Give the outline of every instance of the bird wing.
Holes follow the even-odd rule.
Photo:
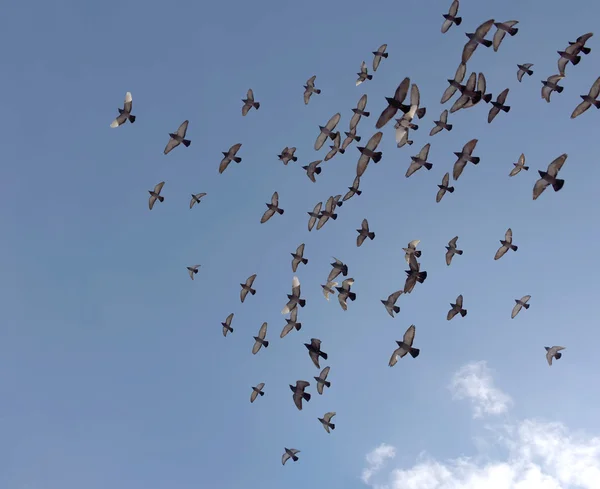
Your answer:
[[[258,395],[258,393],[257,391],[253,389],[252,393],[250,397],[250,402],[253,403],[256,399]]]
[[[410,87],[410,79],[409,77],[405,77],[399,85],[396,90],[393,98],[398,102],[401,103],[403,102],[407,95]]]
[[[517,78],[519,82],[521,82],[524,75],[525,75],[525,71],[520,68],[519,67],[517,74]]]
[[[362,111],[365,109],[367,102],[367,94],[363,94],[359,100],[357,104],[357,109],[361,111]],[[363,60],[363,65],[366,69],[366,65]]]
[[[519,313],[522,308],[522,304],[521,304],[517,302],[513,308],[512,311],[511,315],[511,319],[514,319],[518,313]]]
[[[240,298],[242,303],[243,303],[248,293],[248,290],[243,288],[242,287],[240,294]]]
[[[321,131],[317,137],[315,141],[314,147],[315,151],[319,151],[322,147],[327,139],[328,135],[325,133]]]
[[[493,49],[496,53],[497,52],[500,45],[506,34],[506,31],[498,27],[493,37],[493,42],[492,40],[493,45]]]
[[[571,119],[573,119],[577,117],[588,110],[591,106],[591,103],[586,100],[585,100],[580,103],[577,106],[574,110],[571,115]]]
[[[442,96],[440,103],[443,104],[447,102],[456,93],[457,89],[458,88],[450,84],[445,90]]]
[[[456,300],[456,304],[457,308],[463,308],[463,298],[462,294],[458,296]]]
[[[232,157],[237,155],[238,152],[242,146],[242,143],[237,143],[230,147],[228,154],[232,159]]]
[[[498,107],[494,106],[493,105],[488,114],[487,122],[490,123],[491,123],[498,114],[500,111],[500,109]]]
[[[248,278],[245,283],[247,287],[252,287],[253,284],[257,276],[257,274],[254,274],[249,277]]]
[[[448,247],[449,246],[453,248],[456,248],[457,244],[458,236],[453,237],[448,243]]]
[[[475,41],[469,39],[464,46],[461,58],[461,63],[465,64],[469,61],[472,56],[478,45],[479,44]]]
[[[253,91],[250,87],[247,92],[247,100],[252,103],[253,101],[254,103],[254,96]]]
[[[341,117],[341,113],[337,113],[331,117],[325,126],[329,131],[333,131],[339,122]]]
[[[509,174],[510,177],[514,176],[520,172],[522,168],[520,167],[522,166],[515,166],[511,171]]]
[[[376,123],[375,128],[380,129],[388,123],[394,116],[397,113],[398,109],[390,105],[388,105],[382,112],[379,117]]]
[[[356,128],[362,116],[358,113],[354,113],[350,121],[349,127],[351,131]]]
[[[413,160],[410,165],[405,175],[408,178],[418,170],[421,168],[421,165],[417,162]]]
[[[533,188],[533,200],[536,200],[550,184],[545,179],[541,178],[536,181],[536,182]]]
[[[403,343],[410,347],[412,347],[416,331],[415,325],[411,325],[406,331],[403,337]]]
[[[319,361],[319,354],[313,351],[309,351],[309,355],[314,365],[318,368],[320,368]]]
[[[494,260],[497,260],[504,256],[508,250],[508,247],[503,245],[497,250],[497,251],[494,257]]]
[[[369,140],[366,145],[365,148],[371,151],[375,151],[377,148],[382,138],[383,134],[380,130],[379,132],[375,133]]]
[[[364,242],[366,238],[366,235],[362,234],[359,234],[357,237],[356,244],[357,242],[357,247],[360,247]]]
[[[282,465],[286,465],[285,464],[291,457],[286,450],[282,456]]]
[[[470,156],[473,152],[478,142],[478,139],[472,139],[463,146],[463,148],[462,152]]]
[[[356,173],[357,177],[361,177],[363,175],[367,168],[370,160],[370,158],[364,154],[361,154],[357,163]]]
[[[315,85],[316,75],[311,76],[306,82],[307,86],[312,87],[316,86]]]
[[[302,410],[302,399],[303,401],[302,393],[298,391],[295,391],[293,395],[293,400],[298,410]]]
[[[172,138],[170,138],[170,139],[166,146],[164,150],[164,153],[165,155],[172,151],[175,148],[180,145],[180,142]]]
[[[525,304],[531,299],[531,295],[526,295],[524,296],[519,300],[524,304]]]
[[[252,106],[252,102],[249,101],[244,104],[242,108],[242,116],[246,116]]]
[[[260,339],[264,339],[266,337],[267,331],[267,322],[264,322],[261,326],[260,330],[259,331],[258,336]]]
[[[558,173],[564,164],[566,160],[568,155],[565,153],[558,157],[553,161],[550,163],[547,169],[547,173],[552,177],[556,177]]]
[[[450,265],[454,254],[452,250],[448,250],[445,255],[446,262],[449,267]]]
[[[477,28],[475,32],[475,36],[480,39],[486,38],[485,37],[491,28],[494,24],[494,19],[489,19],[489,20],[483,23]]]
[[[338,301],[343,310],[346,311],[347,309],[347,305],[346,300],[348,296],[347,294],[338,293]]]
[[[447,320],[449,321],[453,319],[458,313],[458,310],[454,308],[453,308],[448,312],[447,316]]]
[[[399,290],[389,295],[388,299],[387,299],[390,304],[395,304],[399,298],[403,293],[403,290]]]
[[[429,133],[430,137],[437,134],[438,133],[442,131],[442,127],[436,124]],[[399,142],[398,140],[397,142]]]
[[[271,201],[271,204],[276,207],[279,205],[279,200],[278,193],[277,191],[273,193]]]
[[[363,219],[362,223],[361,224],[361,229],[367,232],[369,232],[369,225],[367,219]]]
[[[325,380],[327,379],[330,369],[329,365],[328,367],[326,367],[321,371],[320,376],[319,374],[320,379]]]
[[[445,195],[446,191],[444,188],[440,188],[437,193],[436,196],[436,203],[439,203],[443,197]]]
[[[149,209],[152,210],[155,203],[157,199],[158,198],[154,195],[151,195],[149,199]]]
[[[467,161],[460,157],[455,163],[453,169],[453,178],[455,181],[459,178],[463,171],[466,165]]]
[[[373,60],[373,71],[376,71],[381,61],[381,55],[376,55]],[[387,44],[383,44],[378,48],[377,52],[384,54],[387,48]]]
[[[154,187],[154,193],[159,194],[164,186],[165,182],[164,181],[159,183]]]
[[[393,351],[391,358],[390,356],[390,359],[388,365],[391,367],[395,366],[401,353],[402,353],[402,348],[400,347]]]
[[[255,342],[252,349],[252,354],[256,354],[261,348],[262,347],[262,343],[258,341],[255,341]]]
[[[225,171],[229,164],[230,164],[231,160],[229,157],[230,156],[225,156],[220,163],[219,168],[219,173],[221,174]]]
[[[280,338],[283,338],[293,330],[294,326],[292,323],[287,323],[282,330],[281,335],[280,333]]]
[[[503,105],[504,105],[505,102],[508,94],[509,92],[509,88],[506,88],[499,94],[497,98],[497,102]]]
[[[508,228],[505,234],[505,241],[509,242],[507,243],[512,243],[513,234],[512,233],[512,229],[510,228]]]
[[[415,274],[408,274],[405,282],[405,286],[403,290],[405,294],[411,293],[414,288],[416,284],[417,279],[417,275]]]
[[[234,316],[234,313],[230,313],[232,314],[229,314],[225,321],[225,322],[229,327],[231,324],[232,320]]]
[[[260,221],[262,223],[266,223],[275,213],[276,212],[275,209],[269,208],[264,212],[264,213]]]
[[[308,89],[307,88],[304,92],[304,101],[305,105],[309,105],[308,104],[313,92]]]
[[[304,251],[305,247],[305,244],[303,243],[297,247],[296,254],[299,256],[303,256]]]
[[[452,25],[452,21],[448,20],[445,19],[442,25],[441,30],[442,33],[446,33]]]
[[[420,94],[419,89],[417,85],[413,83],[411,87],[410,100],[411,107],[414,106],[418,107],[420,104]]]

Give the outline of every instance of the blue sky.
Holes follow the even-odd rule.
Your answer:
[[[0,336],[0,487],[8,489],[193,488],[304,487],[309,476],[321,487],[360,488],[366,454],[383,443],[395,447],[395,465],[411,468],[422,451],[444,460],[475,453],[472,437],[482,430],[463,402],[453,402],[447,384],[462,367],[485,359],[496,382],[516,400],[510,415],[520,420],[543,418],[597,436],[597,289],[599,114],[594,108],[573,121],[569,116],[599,74],[597,36],[588,41],[593,53],[567,69],[563,94],[553,94],[550,105],[540,98],[541,80],[557,72],[557,51],[593,28],[600,6],[590,0],[539,7],[539,1],[461,2],[462,25],[442,36],[440,27],[450,2],[380,2],[375,9],[362,2],[260,2],[251,6],[236,2],[12,2],[3,9],[0,36],[3,45],[0,131],[4,138],[0,255],[2,324]],[[413,135],[413,147],[395,148],[393,122],[384,128],[382,162],[370,166],[361,180],[362,195],[353,197],[321,231],[307,232],[307,214],[317,202],[345,191],[353,181],[358,153],[353,146],[324,165],[315,185],[300,167],[325,155],[312,149],[319,127],[339,110],[345,131],[357,100],[366,92],[372,116],[359,122],[358,133],[367,141],[385,102],[405,75],[418,84],[427,114]],[[519,34],[505,38],[497,54],[480,46],[468,64],[468,71],[484,72],[493,95],[508,87],[511,111],[486,124],[488,105],[450,114],[454,129],[429,138],[428,133],[444,107],[438,103],[458,64],[466,33],[491,17],[499,21],[519,19]],[[402,313],[391,319],[379,301],[404,285],[406,265],[401,247],[418,238],[428,280],[399,301]],[[299,312],[302,330],[278,339],[286,320],[280,313],[292,283],[291,253],[303,242],[309,263],[297,270],[307,306]],[[358,299],[343,313],[336,300],[325,301],[321,292],[333,254],[348,264]],[[435,204],[437,185],[464,144],[478,137],[479,166],[467,166],[453,193]],[[538,171],[563,152],[570,155],[560,174],[567,182],[559,194],[548,190],[535,203],[530,196]],[[329,358],[331,388],[318,397],[312,377],[319,374],[301,343],[320,337]],[[414,323],[420,358],[403,358],[393,369],[386,366],[396,341]],[[354,86],[359,65],[383,42],[390,53],[370,82]],[[294,407],[288,385],[299,379],[311,380],[313,399],[301,413]],[[192,146],[162,155],[169,134],[187,118]],[[132,92],[136,124],[109,129],[127,90]],[[404,178],[410,159],[428,141],[433,169]],[[240,141],[242,163],[217,174],[222,152]],[[494,254],[508,226],[520,250],[494,262]],[[275,190],[286,213],[260,225],[259,220]],[[252,356],[252,337],[266,320],[271,346]],[[459,293],[464,295],[468,316],[446,322],[446,311]],[[257,294],[240,305],[238,284],[255,272]],[[377,238],[356,248],[356,230],[366,217]],[[444,246],[456,234],[464,254],[445,266]],[[314,74],[323,93],[302,104],[303,83]],[[148,190],[163,179],[165,201],[148,210]],[[563,358],[549,369],[543,346],[566,345]],[[261,109],[240,116],[246,89],[253,88]],[[276,158],[284,146],[297,146],[298,163],[284,166]],[[531,308],[510,319],[514,299],[531,294]],[[284,446],[301,449],[299,463],[280,466]],[[336,410],[336,431],[328,435],[316,419]],[[516,82],[516,63],[534,63],[534,76]],[[531,170],[507,177],[519,154],[524,153]],[[223,339],[220,323],[233,311],[235,332]],[[250,405],[251,386],[264,381],[266,395]],[[190,193],[209,193],[200,205],[189,210]],[[192,283],[185,266],[203,265]]]

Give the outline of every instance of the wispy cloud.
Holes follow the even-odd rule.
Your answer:
[[[381,445],[374,449],[366,455],[367,467],[363,469],[362,475],[362,479],[365,484],[369,484],[373,475],[382,469],[386,461],[395,457],[396,451],[395,447],[384,443],[381,444]]]
[[[468,363],[455,373],[449,386],[454,399],[467,399],[471,401],[473,408],[473,418],[480,418],[486,415],[497,415],[506,412],[513,404],[511,397],[496,387],[490,370],[485,361]]]

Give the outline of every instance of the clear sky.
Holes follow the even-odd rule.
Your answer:
[[[568,69],[563,92],[543,102],[540,81],[557,72],[558,50],[596,27],[600,6],[593,0],[575,0],[567,7],[555,1],[461,1],[462,26],[439,32],[450,1],[304,2],[259,1],[254,3],[173,1],[45,2],[7,2],[0,19],[2,168],[0,338],[0,489],[157,489],[323,487],[348,489],[386,485],[393,489],[476,489],[459,471],[480,470],[488,461],[524,460],[513,443],[523,445],[523,427],[558,421],[558,441],[581,430],[580,450],[587,449],[592,476],[600,471],[598,368],[598,205],[600,112],[593,108],[573,121],[568,117],[600,73],[598,34],[587,43],[593,52]],[[384,129],[382,162],[370,166],[360,182],[363,193],[343,204],[338,219],[309,234],[306,214],[316,203],[346,191],[353,181],[358,155],[355,143],[326,163],[314,184],[300,167],[325,155],[312,149],[319,129],[336,111],[342,114],[339,129],[346,130],[357,100],[367,92],[370,115],[357,126],[364,143],[375,131],[375,120],[406,75],[419,86],[426,115],[411,134],[415,144],[396,149],[392,120]],[[516,37],[506,36],[498,52],[480,46],[468,64],[468,72],[484,72],[493,95],[508,87],[511,110],[487,124],[488,104],[449,115],[454,130],[428,137],[443,108],[439,101],[460,60],[465,34],[489,18],[520,21]],[[303,242],[309,263],[297,270],[307,304],[300,312],[301,331],[278,338],[285,321],[281,311],[292,283],[291,253]],[[399,299],[400,315],[389,317],[380,301],[404,285],[406,265],[401,247],[418,238],[427,281]],[[348,264],[357,297],[346,312],[321,294],[334,255]],[[436,205],[437,186],[464,144],[478,137],[479,166],[469,165],[451,193]],[[489,484],[488,489],[599,488],[564,476],[554,457],[546,456],[539,469],[557,482]],[[567,183],[558,194],[549,189],[534,203],[531,193],[538,171],[563,152],[569,155],[560,175]],[[302,344],[319,337],[329,358],[331,388],[317,396],[313,377],[319,375]],[[409,325],[416,324],[417,360],[407,356],[389,369],[389,356]],[[389,52],[371,81],[355,87],[356,72],[382,42]],[[406,479],[425,453],[451,474],[445,479]],[[433,169],[404,178],[410,159],[428,141]],[[136,123],[109,129],[127,91],[132,91]],[[162,155],[169,136],[187,118],[192,144]],[[299,413],[288,385],[301,378],[310,381],[313,398]],[[222,151],[240,142],[242,163],[217,174]],[[520,249],[495,262],[493,256],[509,226]],[[275,190],[286,213],[260,225],[259,220]],[[270,347],[252,356],[253,337],[266,320]],[[257,294],[240,303],[238,285],[255,272]],[[455,234],[464,253],[446,267],[444,246]],[[366,217],[377,237],[356,248],[356,230]],[[446,312],[459,293],[469,314],[446,322]],[[322,94],[303,104],[303,83],[314,74]],[[251,87],[261,108],[241,117],[242,98]],[[162,180],[165,201],[148,210],[148,190]],[[284,166],[276,157],[285,146],[297,146],[298,162]],[[565,345],[564,357],[549,368],[544,346]],[[510,319],[514,299],[531,294],[531,308]],[[328,435],[317,420],[328,411],[337,411],[335,431]],[[284,446],[301,450],[299,462],[280,465]],[[508,174],[522,152],[531,169],[509,179]],[[517,63],[533,63],[534,76],[516,82]],[[265,381],[265,396],[250,404],[251,386]],[[486,430],[488,414],[501,424],[505,438]],[[232,312],[234,333],[223,338],[220,323]],[[202,203],[189,210],[190,193],[208,192]],[[458,470],[453,460],[463,456],[476,457]],[[185,266],[202,264],[193,282]],[[463,396],[480,406],[475,420]],[[394,452],[394,460],[372,469]]]

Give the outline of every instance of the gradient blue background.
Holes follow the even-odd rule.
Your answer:
[[[461,2],[462,25],[442,35],[439,30],[450,1],[308,2],[139,2],[12,1],[5,4],[0,22],[2,171],[0,337],[0,486],[4,489],[198,488],[359,487],[365,453],[384,440],[403,448],[398,460],[412,459],[425,447],[435,456],[454,455],[469,445],[470,415],[450,400],[445,387],[451,373],[468,361],[484,359],[496,370],[495,380],[519,400],[518,413],[559,419],[576,429],[598,422],[597,355],[599,115],[594,107],[575,121],[568,117],[598,75],[598,35],[588,42],[593,51],[576,66],[568,65],[563,94],[553,94],[550,105],[540,98],[541,80],[557,72],[557,52],[581,34],[594,30],[600,6],[592,0],[545,4],[535,1]],[[360,122],[357,132],[367,140],[388,97],[406,75],[419,85],[426,114],[410,148],[395,149],[393,122],[384,128],[382,163],[371,165],[361,181],[362,196],[352,198],[320,232],[307,233],[307,210],[352,184],[358,154],[354,144],[326,164],[314,185],[299,167],[325,155],[312,150],[319,126],[340,110],[345,131],[359,96],[368,92],[371,117]],[[468,71],[484,71],[492,94],[509,87],[510,114],[502,113],[488,126],[486,104],[449,116],[455,130],[427,137],[443,108],[438,102],[460,59],[465,33],[490,18],[520,20],[518,36],[505,38],[498,53],[480,47],[468,64]],[[392,320],[379,301],[404,284],[406,264],[400,247],[421,238],[422,264],[430,277],[409,296],[400,298],[401,313]],[[303,329],[279,340],[285,321],[280,312],[292,283],[291,253],[304,241],[309,264],[298,271],[307,305],[300,313]],[[320,293],[333,254],[348,263],[358,299],[343,313],[335,298],[328,304]],[[481,165],[469,167],[440,204],[435,204],[436,187],[465,142],[477,137]],[[567,182],[559,194],[548,190],[534,203],[530,195],[538,171],[565,151],[569,156],[560,176]],[[318,397],[312,377],[318,374],[301,343],[318,336],[330,358],[332,388]],[[415,345],[423,350],[419,359],[404,358],[391,370],[386,362],[408,325],[417,325]],[[371,66],[372,51],[385,42],[390,53],[371,81],[355,88],[355,75],[363,58]],[[313,399],[301,413],[294,407],[288,385],[299,379],[312,380]],[[187,118],[192,146],[162,155],[169,134]],[[403,177],[411,157],[428,141],[433,170]],[[133,93],[135,124],[109,129],[127,90]],[[243,162],[217,174],[221,153],[239,141]],[[494,262],[493,255],[509,225],[520,250]],[[285,213],[260,226],[259,219],[275,189]],[[251,356],[252,337],[266,320],[271,347]],[[462,292],[469,316],[446,322],[448,305]],[[238,284],[254,272],[258,293],[240,305]],[[543,346],[566,345],[564,358],[550,369],[545,362]],[[456,234],[464,253],[447,268],[444,245]],[[378,237],[356,248],[356,230],[365,217]],[[241,100],[251,86],[262,108],[241,117]],[[302,84],[315,73],[321,93],[304,106]],[[148,190],[163,179],[165,202],[148,211]],[[284,146],[297,146],[298,163],[283,166],[276,157]],[[514,299],[531,293],[531,308],[510,321]],[[335,432],[327,435],[316,418],[331,410],[337,411]],[[511,179],[507,176],[522,151],[532,169]],[[280,466],[284,446],[301,449],[299,463]],[[516,82],[516,63],[534,62],[534,76]],[[220,323],[233,311],[235,333],[223,339]],[[264,381],[266,395],[250,405],[250,386]],[[203,202],[189,211],[190,193],[208,192]],[[193,283],[184,267],[203,264]]]

